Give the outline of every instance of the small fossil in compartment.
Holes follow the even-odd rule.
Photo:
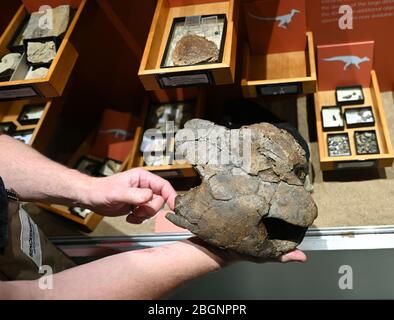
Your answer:
[[[356,148],[357,154],[375,154],[379,153],[379,149],[377,139],[376,132],[374,131],[357,131],[359,132],[355,132],[355,138]]]
[[[70,19],[70,15],[71,7],[68,5],[62,5],[55,8],[48,10],[42,10],[35,12],[31,14],[30,18],[25,30],[24,29],[23,34],[20,45],[22,44],[24,39],[45,38],[43,37],[59,36],[65,32],[66,32],[68,24]]]
[[[346,105],[363,104],[365,99],[364,97],[363,88],[360,86],[353,86],[349,87],[337,87],[336,92],[336,96],[337,104],[344,105]]]
[[[345,116],[347,125],[349,128],[356,127],[369,126],[373,126],[375,122],[372,107],[361,107],[363,108],[359,108],[347,109],[345,112]]]
[[[2,58],[0,62],[0,77],[7,76],[5,75],[11,76],[12,73],[16,68],[21,58],[21,54],[17,53],[9,53],[2,57]]]
[[[219,52],[217,45],[212,41],[209,40],[204,37],[196,35],[185,35],[178,41],[173,52],[172,60],[175,66],[179,66],[194,65],[199,63],[208,62],[214,62],[218,60]]]
[[[350,156],[351,154],[348,135],[346,134],[339,134],[335,135],[333,133],[332,135],[328,135],[327,139],[329,156],[331,157],[342,156]]]
[[[36,79],[40,78],[44,78],[47,76],[49,69],[47,68],[41,67],[34,70],[33,69],[32,67],[31,67],[28,72],[25,78],[25,80]]]
[[[56,55],[57,50],[56,49],[56,45],[54,41],[48,41],[43,43],[39,42],[28,42],[27,47],[27,61],[33,64],[44,64],[52,62]]]

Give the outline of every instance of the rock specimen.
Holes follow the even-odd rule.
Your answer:
[[[56,37],[62,35],[67,29],[70,17],[70,5],[62,5],[50,10],[46,10],[34,12],[32,13],[26,28],[23,33],[23,36],[20,44],[22,44],[24,39],[30,39],[48,37]]]
[[[200,63],[209,62],[214,62],[218,59],[219,51],[216,44],[214,42],[210,41],[203,37],[196,35],[185,35],[177,42],[172,55],[172,58],[174,66],[181,66],[192,65]]]
[[[25,80],[33,79],[44,78],[47,76],[49,69],[47,68],[42,67],[34,70],[30,69],[29,71],[25,78]]]
[[[292,250],[301,242],[307,229],[317,216],[317,208],[311,196],[303,187],[308,168],[305,151],[296,141],[291,134],[268,123],[263,123],[231,130],[204,120],[194,119],[187,122],[184,128],[176,134],[176,152],[195,166],[202,179],[201,185],[177,197],[175,212],[167,215],[168,219],[180,227],[186,228],[210,244],[225,249],[260,260],[276,259],[283,254]]]
[[[27,61],[33,64],[43,64],[52,62],[55,57],[57,52],[55,43],[53,41],[49,41],[47,42],[28,42],[27,49]]]
[[[379,153],[379,149],[376,135],[375,131],[357,131],[359,132],[355,132],[355,137],[357,154],[375,154]]]
[[[331,134],[333,135],[328,135],[328,148],[329,156],[332,157],[343,156],[347,156],[351,155],[351,151],[348,136],[347,134]]]
[[[21,54],[17,53],[9,53],[2,58],[0,64],[0,76],[11,75],[14,70],[16,69],[19,62],[21,58]]]

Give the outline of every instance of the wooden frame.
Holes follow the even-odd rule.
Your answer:
[[[316,85],[317,79],[313,36],[312,32],[307,32],[307,47],[305,51],[281,53],[262,55],[251,55],[248,44],[244,46],[243,67],[243,73],[241,83],[244,97],[249,98],[254,98],[259,95],[258,90],[259,86],[270,86],[279,88],[283,85],[298,85],[300,88],[298,93],[303,94],[312,93],[316,92]]]
[[[375,119],[375,126],[359,128],[345,128],[345,131],[327,132],[323,132],[322,127],[321,110],[323,106],[335,104],[335,90],[329,91],[315,92],[315,105],[320,162],[321,170],[326,171],[335,170],[339,168],[363,167],[363,163],[370,163],[377,167],[391,167],[394,160],[394,153],[390,137],[378,82],[375,71],[371,71],[371,88],[363,88],[365,99],[363,106],[372,106]],[[375,130],[377,135],[378,145],[380,150],[380,154],[361,155],[357,155],[354,139],[354,132],[361,130]],[[349,134],[349,139],[352,156],[338,157],[329,157],[327,147],[327,134],[339,133],[346,132]],[[347,109],[352,109],[356,106],[348,105],[350,106],[342,106],[344,112]]]
[[[41,79],[9,81],[5,82],[0,82],[0,91],[6,91],[12,88],[13,89],[20,87],[32,87],[38,94],[48,98],[57,97],[62,95],[68,80],[78,57],[78,53],[70,41],[71,36],[86,4],[87,0],[80,0],[80,4],[71,22],[59,48],[57,54],[50,67],[46,78]],[[8,45],[23,22],[28,14],[26,8],[22,5],[0,38],[0,57],[1,57],[9,52]]]
[[[140,135],[137,141],[139,142],[136,144],[138,147],[134,157],[131,160],[128,165],[128,169],[137,167],[141,167],[149,171],[166,178],[192,177],[196,177],[197,173],[194,169],[192,165],[187,163],[175,163],[171,165],[153,166],[144,166],[143,156],[139,150],[141,144],[144,131],[141,126]],[[203,118],[205,108],[206,98],[206,91],[202,87],[198,91],[196,101],[195,117],[199,118]],[[146,98],[144,104],[143,109],[146,114],[150,105],[150,99]],[[160,102],[166,103],[171,102],[168,100],[163,100]]]
[[[138,75],[146,90],[157,90],[162,89],[159,79],[160,76],[172,75],[180,76],[190,74],[206,74],[217,85],[234,83],[237,38],[236,21],[236,7],[238,4],[238,0],[220,0],[204,1],[186,0],[180,3],[169,0],[159,0],[157,5],[141,62]],[[160,66],[174,18],[181,17],[199,15],[209,15],[213,14],[226,14],[227,24],[223,53],[222,62],[181,67],[161,68]]]

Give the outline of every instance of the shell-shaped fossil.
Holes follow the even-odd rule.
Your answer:
[[[263,123],[231,130],[205,120],[194,119],[187,122],[184,128],[176,134],[176,147],[178,152],[194,165],[203,180],[201,185],[177,197],[176,202],[175,214],[169,213],[166,217],[178,226],[189,229],[193,233],[210,244],[225,249],[232,250],[243,255],[263,260],[274,259],[296,248],[302,240],[307,229],[317,217],[317,208],[309,192],[303,187],[308,169],[308,162],[305,155],[305,151],[297,142],[291,134],[268,123]]]
[[[192,65],[205,62],[213,62],[218,59],[219,51],[215,43],[203,37],[196,35],[184,35],[176,44],[172,56],[173,64],[176,66],[181,66]]]

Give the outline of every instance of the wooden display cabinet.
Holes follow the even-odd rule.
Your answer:
[[[198,175],[191,164],[187,163],[175,163],[171,165],[151,166],[145,166],[143,156],[139,150],[144,132],[141,127],[140,135],[137,139],[138,149],[134,156],[128,164],[128,169],[137,167],[141,167],[149,171],[166,178],[195,177]],[[188,92],[182,89],[183,91],[182,97],[180,101],[190,100],[194,97],[195,103],[195,118],[203,118],[206,100],[206,90],[199,88]],[[166,94],[160,96],[156,99],[145,99],[143,110],[147,113],[150,106],[151,101],[161,103],[168,103],[176,101],[170,95]]]
[[[336,105],[335,90],[329,91],[319,91],[315,93],[315,106],[317,126],[317,131],[320,161],[320,166],[322,171],[327,171],[339,169],[356,168],[381,167],[391,167],[394,159],[394,153],[390,138],[390,134],[388,128],[377,77],[375,71],[371,71],[371,87],[363,89],[365,99],[364,104],[359,106],[371,106],[374,114],[375,122],[374,126],[358,128],[346,128],[346,124],[344,131],[323,132],[321,110],[323,106]],[[367,131],[372,130],[376,131],[377,138],[380,154],[357,155],[354,137],[355,131]],[[349,137],[351,156],[346,156],[330,157],[328,153],[327,134],[347,133]],[[356,106],[342,106],[344,112],[347,108],[351,109]]]
[[[260,96],[278,95],[287,94],[306,94],[316,92],[316,68],[313,36],[312,32],[307,32],[307,47],[304,51],[280,53],[275,53],[264,55],[251,55],[248,44],[244,46],[243,67],[243,73],[241,83],[244,97],[249,98],[254,98]]]
[[[91,231],[93,231],[101,221],[103,218],[103,216],[92,212],[88,214],[85,218],[78,216],[70,212],[69,207],[63,206],[64,205],[48,204],[38,203],[37,205],[42,208],[79,224]],[[68,165],[72,168],[76,165],[80,158],[85,155],[92,159],[93,157],[89,156],[89,152],[94,139],[95,134],[93,132],[81,145],[70,160]],[[122,164],[120,171],[125,171],[129,162],[136,156],[137,150],[137,144],[133,142],[133,146],[128,155],[126,159]],[[141,129],[142,128],[138,127],[135,132],[134,140],[137,141],[136,139],[141,136]]]
[[[238,0],[159,0],[156,9],[153,19],[138,73],[141,81],[146,90],[156,90],[168,88],[187,86],[216,85],[229,84],[234,83],[236,55],[237,34],[236,25],[236,19]],[[167,43],[172,29],[174,18],[181,18],[189,16],[219,15],[223,13],[226,17],[226,26],[222,48],[222,58],[221,62],[178,67],[161,67],[164,55],[166,54]]]
[[[79,0],[77,9],[70,23],[58,50],[57,54],[50,67],[47,76],[44,78],[28,80],[16,80],[0,82],[0,100],[9,100],[23,98],[30,98],[40,96],[48,98],[61,96],[77,60],[78,54],[76,50],[70,41],[71,36],[82,13],[85,7],[87,0]],[[26,22],[28,17],[28,12],[23,4],[17,12],[0,38],[0,58],[11,51],[7,48],[14,38],[16,33],[20,31],[22,24]],[[24,67],[19,66],[21,74],[26,71]]]

